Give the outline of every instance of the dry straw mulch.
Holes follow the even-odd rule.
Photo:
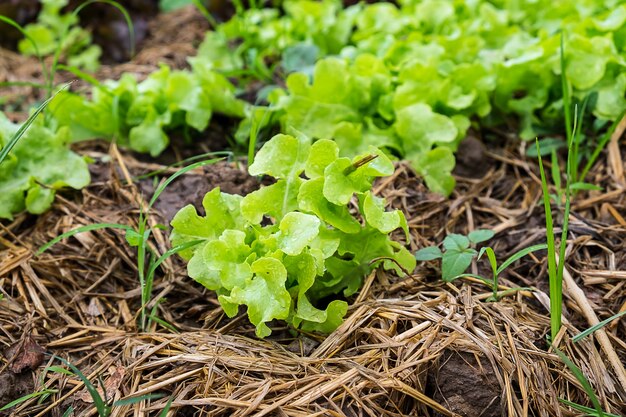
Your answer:
[[[157,315],[178,329],[178,334],[158,325],[149,333],[137,333],[136,323],[140,300],[134,254],[118,231],[101,231],[76,235],[37,258],[33,252],[42,244],[69,229],[98,222],[136,223],[143,191],[150,190],[150,181],[128,186],[125,177],[163,167],[135,160],[131,155],[87,144],[81,150],[99,162],[93,166],[94,183],[80,193],[64,194],[49,213],[39,217],[20,215],[12,222],[0,223],[0,289],[6,298],[0,302],[0,349],[13,359],[0,361],[0,405],[46,386],[57,391],[40,404],[36,397],[12,410],[15,416],[60,416],[71,405],[77,415],[96,415],[80,379],[44,370],[46,366],[61,365],[37,349],[69,359],[93,381],[102,380],[108,397],[118,399],[158,392],[166,397],[114,409],[112,416],[157,415],[170,397],[174,405],[169,415],[198,416],[577,416],[559,401],[563,399],[591,406],[578,381],[545,342],[550,329],[545,253],[539,252],[516,263],[502,276],[501,291],[521,286],[534,288],[503,297],[499,302],[487,302],[491,290],[471,279],[442,284],[436,262],[419,265],[411,276],[401,278],[378,271],[367,277],[342,326],[330,336],[293,334],[276,322],[272,338],[257,341],[243,314],[231,321],[225,318],[214,295],[186,277],[184,264],[176,258],[164,263],[155,283],[154,299],[167,299],[157,306]],[[595,335],[573,344],[571,336],[626,308],[626,201],[622,125],[587,180],[602,186],[604,190],[580,193],[573,204],[568,242],[564,326],[555,344],[584,371],[606,411],[626,416],[626,323],[617,319]],[[535,164],[523,157],[525,145],[488,152],[475,140],[467,140],[459,151],[459,185],[450,200],[429,193],[409,167],[401,163],[393,176],[377,184],[376,193],[386,197],[389,205],[406,212],[412,235],[412,250],[440,242],[448,233],[490,228],[498,233],[490,243],[501,260],[518,250],[545,241],[540,185]],[[125,70],[145,78],[161,61],[182,69],[207,26],[191,8],[152,22],[151,36],[133,62],[100,70],[99,79],[116,78]],[[169,213],[217,185],[245,193],[253,185],[241,165],[225,162],[212,171],[192,171],[164,197],[160,212]],[[41,81],[37,62],[0,50],[0,81]],[[10,89],[8,98],[19,110],[22,97],[39,97],[29,86]],[[168,249],[166,236],[157,230],[153,249],[161,253]],[[471,265],[473,273],[490,274],[483,263]],[[155,211],[152,224],[163,221]],[[19,376],[10,369],[24,368]]]
[[[169,260],[155,282],[154,299],[167,299],[157,306],[157,315],[179,329],[177,334],[157,325],[150,333],[137,333],[136,320],[140,297],[133,254],[116,231],[89,232],[64,241],[37,258],[32,250],[66,230],[97,222],[135,223],[142,197],[137,186],[126,184],[124,177],[156,168],[154,164],[144,164],[112,148],[109,162],[104,152],[87,151],[97,162],[95,182],[81,193],[65,194],[48,213],[37,218],[24,215],[0,226],[0,287],[6,298],[0,305],[0,343],[3,349],[22,340],[31,341],[72,362],[93,381],[103,380],[109,399],[160,393],[166,397],[114,409],[113,416],[157,415],[169,398],[174,398],[170,415],[227,416],[566,416],[575,415],[559,399],[591,405],[577,380],[545,342],[549,327],[545,253],[540,252],[515,264],[503,275],[501,290],[519,286],[532,287],[534,291],[520,291],[488,303],[489,289],[479,282],[463,279],[447,285],[438,280],[437,262],[420,265],[411,276],[400,278],[378,271],[367,277],[342,326],[327,338],[316,335],[293,335],[276,322],[272,338],[257,341],[244,315],[226,320],[213,295],[186,277],[184,264],[177,259]],[[626,384],[624,378],[626,325],[617,320],[582,342],[572,343],[571,337],[594,323],[626,309],[626,232],[623,157],[617,137],[589,177],[605,189],[578,195],[573,206],[571,230],[568,241],[564,326],[555,343],[586,374],[606,411],[626,414]],[[393,176],[377,184],[375,191],[406,212],[413,237],[412,250],[441,241],[446,234],[488,227],[499,233],[491,243],[501,259],[519,249],[545,240],[537,167],[518,156],[524,148],[487,152],[474,142],[486,170],[477,178],[460,178],[457,190],[450,200],[429,193],[407,165],[401,163]],[[9,368],[16,363],[2,359],[0,379],[16,386],[28,379],[31,391],[46,387],[57,391],[40,405],[35,398],[15,408],[14,416],[60,416],[71,404],[77,415],[95,415],[80,379],[44,370],[45,366],[61,364],[47,356],[35,370],[16,377]],[[211,169],[246,177],[243,166],[224,162]],[[202,170],[189,173],[182,181],[216,178]],[[154,249],[162,253],[167,247],[166,237],[157,232]],[[489,274],[481,263],[471,266],[474,272]]]

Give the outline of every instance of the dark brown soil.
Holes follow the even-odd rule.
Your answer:
[[[484,356],[460,351],[447,351],[439,358],[439,364],[429,376],[429,385],[433,393],[433,398],[445,406],[449,410],[457,413],[464,417],[500,417],[502,408],[502,391],[492,366]],[[435,417],[443,417],[443,414],[435,413]]]
[[[493,165],[488,163],[489,159],[485,155],[486,148],[482,141],[474,136],[470,135],[462,141],[456,154],[456,166],[454,172],[456,175],[469,178],[482,178]]]
[[[2,406],[23,396],[35,392],[34,376],[32,370],[21,374],[16,374],[6,369],[0,373],[0,405]],[[0,416],[8,416],[11,411],[0,411]]]
[[[260,182],[248,174],[245,168],[235,163],[223,162],[212,165],[204,166],[204,175],[189,175],[180,177],[166,188],[154,205],[155,209],[160,212],[168,223],[181,208],[188,204],[193,204],[200,214],[204,214],[202,203],[203,198],[207,192],[217,187],[223,192],[233,194],[245,195],[259,188]],[[139,182],[140,189],[149,199],[154,191],[153,179],[145,179]]]

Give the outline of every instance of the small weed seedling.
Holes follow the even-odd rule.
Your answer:
[[[156,322],[168,328],[173,328],[154,315],[156,310],[148,311],[148,306],[151,300],[154,277],[159,266],[172,255],[191,248],[201,242],[201,240],[193,240],[185,242],[170,249],[159,256],[151,250],[148,243],[153,230],[148,224],[148,213],[160,195],[170,183],[180,176],[193,169],[218,162],[222,159],[211,159],[192,164],[178,171],[158,186],[146,209],[140,211],[137,229],[127,225],[111,223],[100,223],[88,225],[71,230],[55,238],[40,248],[37,253],[39,255],[57,243],[64,239],[83,232],[105,229],[121,229],[125,231],[126,240],[131,247],[135,247],[137,251],[137,267],[141,290],[140,330],[145,331],[150,327],[152,322]]]
[[[45,389],[38,391],[27,394],[6,404],[0,408],[0,412],[6,411],[33,398],[40,398],[40,403],[44,399],[57,392],[57,390],[49,389]]]
[[[435,246],[425,248],[418,251],[415,256],[418,261],[426,261],[442,258],[442,279],[447,283],[459,278],[468,277],[479,279],[492,288],[492,295],[487,301],[497,301],[502,296],[520,290],[530,290],[530,288],[513,288],[502,294],[498,293],[500,274],[514,262],[533,252],[546,249],[546,244],[535,245],[521,250],[511,256],[498,266],[494,250],[490,247],[484,247],[478,252],[469,244],[477,244],[491,239],[494,234],[491,230],[480,229],[472,232],[468,235],[452,234],[447,236],[442,244],[447,251],[443,252]],[[469,274],[465,273],[475,256],[479,261],[486,253],[492,272],[492,278],[488,279],[476,274]]]
[[[512,255],[499,266],[498,266],[495,253],[491,247],[486,247],[482,248],[477,259],[481,259],[482,255],[486,253],[492,272],[491,281],[479,276],[471,274],[464,274],[461,276],[471,276],[482,280],[492,287],[492,295],[487,301],[495,301],[499,300],[500,296],[506,295],[513,292],[523,290],[533,290],[526,287],[518,287],[509,289],[502,294],[498,294],[499,283],[499,275],[514,262],[531,253],[540,250],[545,250],[548,246],[545,244],[539,244],[521,250]]]
[[[446,237],[443,242],[445,253],[435,246],[424,248],[416,252],[415,256],[418,261],[428,261],[438,259],[442,259],[442,279],[446,282],[450,282],[460,277],[467,269],[470,265],[473,259],[478,255],[478,251],[472,246],[490,239],[494,236],[494,231],[484,229],[480,229],[469,233],[467,236],[460,234],[451,234]]]

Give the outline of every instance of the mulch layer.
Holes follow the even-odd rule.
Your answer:
[[[344,324],[330,336],[290,332],[281,322],[272,323],[273,336],[259,341],[244,314],[228,320],[213,294],[186,276],[185,263],[173,256],[156,275],[152,300],[165,300],[148,306],[177,331],[154,323],[150,332],[138,332],[137,317],[141,302],[135,255],[119,230],[90,231],[67,239],[37,257],[36,249],[65,231],[99,222],[135,224],[153,189],[153,180],[131,181],[136,176],[162,169],[159,179],[176,171],[98,141],[79,144],[75,150],[92,158],[93,183],[80,192],[64,191],[49,212],[37,217],[21,213],[13,221],[0,223],[0,319],[0,406],[21,396],[45,389],[53,390],[44,401],[34,397],[11,410],[14,416],[61,416],[71,406],[76,416],[96,415],[91,399],[79,377],[45,369],[62,364],[50,354],[69,360],[93,382],[101,381],[110,400],[162,393],[163,397],[112,408],[112,416],[157,415],[172,398],[171,416],[578,416],[560,400],[591,406],[590,401],[576,378],[545,340],[550,331],[548,287],[545,250],[526,257],[507,268],[500,280],[501,300],[490,302],[491,289],[473,278],[442,283],[438,262],[420,263],[410,276],[398,277],[379,270],[365,278],[363,288],[353,299]],[[553,344],[582,369],[607,413],[626,415],[626,320],[616,320],[582,341],[573,343],[572,336],[626,308],[626,196],[624,122],[587,178],[603,190],[579,192],[573,200],[566,256],[563,327]],[[403,209],[411,229],[411,251],[441,242],[448,233],[466,233],[483,227],[497,232],[489,243],[501,260],[521,249],[546,241],[542,197],[537,164],[525,156],[527,144],[517,142],[485,148],[477,131],[460,151],[456,191],[447,199],[430,192],[407,164],[399,163],[393,176],[377,182],[373,192],[386,198],[389,207]],[[189,203],[198,205],[204,193],[217,186],[228,192],[246,194],[262,185],[247,175],[243,161],[231,160],[191,171],[169,186],[150,216],[150,224],[167,223],[178,209]],[[156,56],[138,57],[121,69],[105,67],[100,77],[113,77],[123,70],[145,75],[162,59],[176,61],[193,53],[176,46],[169,54],[155,46]],[[169,249],[166,234],[156,227],[153,250],[162,253]],[[473,264],[470,272],[490,276],[483,261]],[[15,62],[0,56],[0,73]],[[562,211],[555,206],[557,234],[562,222]],[[199,40],[195,38],[185,41],[191,49]],[[529,287],[533,290],[506,291],[515,287]]]

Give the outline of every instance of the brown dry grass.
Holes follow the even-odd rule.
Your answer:
[[[588,398],[570,371],[544,342],[549,331],[546,263],[542,252],[524,259],[506,272],[500,290],[518,286],[534,287],[534,291],[521,291],[494,303],[486,301],[491,290],[472,279],[441,284],[436,263],[422,264],[410,277],[400,278],[378,271],[367,277],[342,326],[327,338],[316,335],[292,335],[277,322],[273,338],[257,341],[244,316],[227,320],[213,295],[186,277],[184,264],[175,258],[165,264],[155,283],[153,299],[167,298],[157,308],[159,316],[179,329],[177,334],[156,326],[148,333],[137,333],[136,321],[140,300],[134,256],[120,233],[108,231],[86,233],[61,243],[37,258],[34,249],[71,228],[98,222],[136,223],[141,196],[136,186],[125,184],[124,166],[134,173],[157,169],[156,163],[142,163],[125,154],[89,145],[81,150],[98,161],[109,155],[113,162],[98,164],[96,181],[81,193],[65,194],[48,213],[38,218],[21,214],[13,222],[0,224],[0,290],[6,297],[0,304],[0,350],[30,336],[49,352],[69,359],[93,381],[103,378],[109,396],[117,399],[162,392],[167,397],[114,409],[113,416],[157,415],[170,397],[174,399],[171,415],[226,416],[401,416],[480,415],[475,405],[483,405],[484,416],[576,416],[558,401],[562,399],[589,405]],[[589,378],[606,411],[626,415],[626,388],[620,379],[626,357],[626,327],[623,319],[607,325],[603,343],[594,336],[573,344],[572,335],[626,308],[626,206],[623,141],[617,134],[588,179],[605,189],[578,195],[573,205],[566,263],[572,278],[565,290],[564,328],[556,342]],[[460,177],[457,190],[450,200],[429,193],[408,166],[401,163],[393,176],[377,184],[375,192],[406,213],[412,234],[411,250],[438,243],[449,233],[489,227],[498,233],[491,243],[500,259],[545,239],[539,182],[535,165],[523,158],[525,144],[518,148],[479,152],[480,158],[466,167],[473,178]],[[181,14],[171,22],[156,21],[156,26],[193,28],[164,48],[167,39],[154,39],[131,64],[103,69],[99,78],[117,77],[122,70],[145,76],[161,61],[180,68],[204,29],[197,16]],[[44,375],[44,368],[55,363],[48,357],[28,378],[58,391],[40,405],[35,398],[15,408],[14,416],[59,416],[72,404],[76,415],[96,415],[79,378],[49,372]],[[37,65],[0,50],[0,80],[40,81]],[[14,377],[4,356],[0,365],[0,376]],[[166,237],[160,235],[154,248],[161,253],[167,249]],[[27,88],[12,89],[13,99],[34,93]],[[482,263],[471,265],[474,273],[487,273]],[[187,174],[204,179],[202,171]],[[619,359],[610,363],[611,349]],[[472,175],[481,164],[481,175]],[[182,34],[172,29],[161,33]]]
[[[179,334],[155,327],[150,333],[136,333],[136,314],[140,300],[133,255],[117,232],[90,232],[65,241],[38,258],[32,250],[62,232],[94,222],[119,222],[131,224],[136,220],[139,194],[134,185],[125,184],[122,165],[140,169],[142,163],[114,151],[106,180],[95,183],[81,193],[61,199],[50,212],[36,219],[23,214],[1,228],[0,286],[7,299],[0,305],[1,345],[8,346],[29,333],[48,351],[69,359],[94,381],[102,376],[115,399],[161,392],[168,397],[114,409],[114,416],[140,415],[140,410],[158,412],[172,396],[173,415],[252,416],[307,416],[312,415],[363,416],[468,415],[445,385],[455,382],[439,374],[458,372],[457,384],[467,384],[467,369],[445,369],[452,352],[463,352],[469,371],[481,377],[492,408],[511,416],[572,415],[558,399],[590,404],[576,379],[544,342],[549,329],[544,256],[528,258],[509,271],[500,290],[519,285],[535,287],[535,291],[521,291],[496,303],[486,302],[490,290],[480,283],[465,280],[446,285],[438,281],[435,264],[421,265],[412,276],[401,279],[379,271],[369,276],[342,326],[326,339],[312,334],[293,337],[278,324],[272,340],[256,340],[244,316],[227,321],[212,295],[185,277],[184,265],[176,259],[167,264],[155,283],[154,298],[168,298],[158,308],[159,316],[178,328]],[[581,305],[570,287],[565,289],[565,324],[557,345],[585,372],[607,412],[623,413],[626,396],[617,371],[608,363],[605,349],[592,336],[574,345],[570,337],[590,325],[587,308],[601,319],[626,308],[623,271],[626,264],[624,211],[626,198],[601,163],[592,174],[606,189],[575,199],[567,263],[576,283],[586,295],[587,305]],[[413,238],[412,250],[441,240],[446,233],[488,227],[499,232],[493,246],[501,258],[520,248],[543,241],[539,186],[532,167],[509,151],[484,155],[491,168],[481,179],[461,179],[456,193],[449,201],[427,192],[408,166],[400,164],[394,176],[378,184],[376,191],[407,214]],[[32,400],[16,408],[15,415],[59,415],[70,405],[75,405],[78,415],[94,415],[85,400],[83,384],[76,378],[48,372],[42,384],[59,391],[41,405]],[[611,347],[623,362],[626,357],[625,325],[615,320],[605,331]],[[167,244],[161,239],[154,248],[162,252]],[[41,365],[32,377],[40,378],[43,369]],[[91,151],[91,156],[99,160],[104,154]],[[482,272],[482,265],[473,265],[474,272]],[[8,372],[6,359],[0,373]]]

